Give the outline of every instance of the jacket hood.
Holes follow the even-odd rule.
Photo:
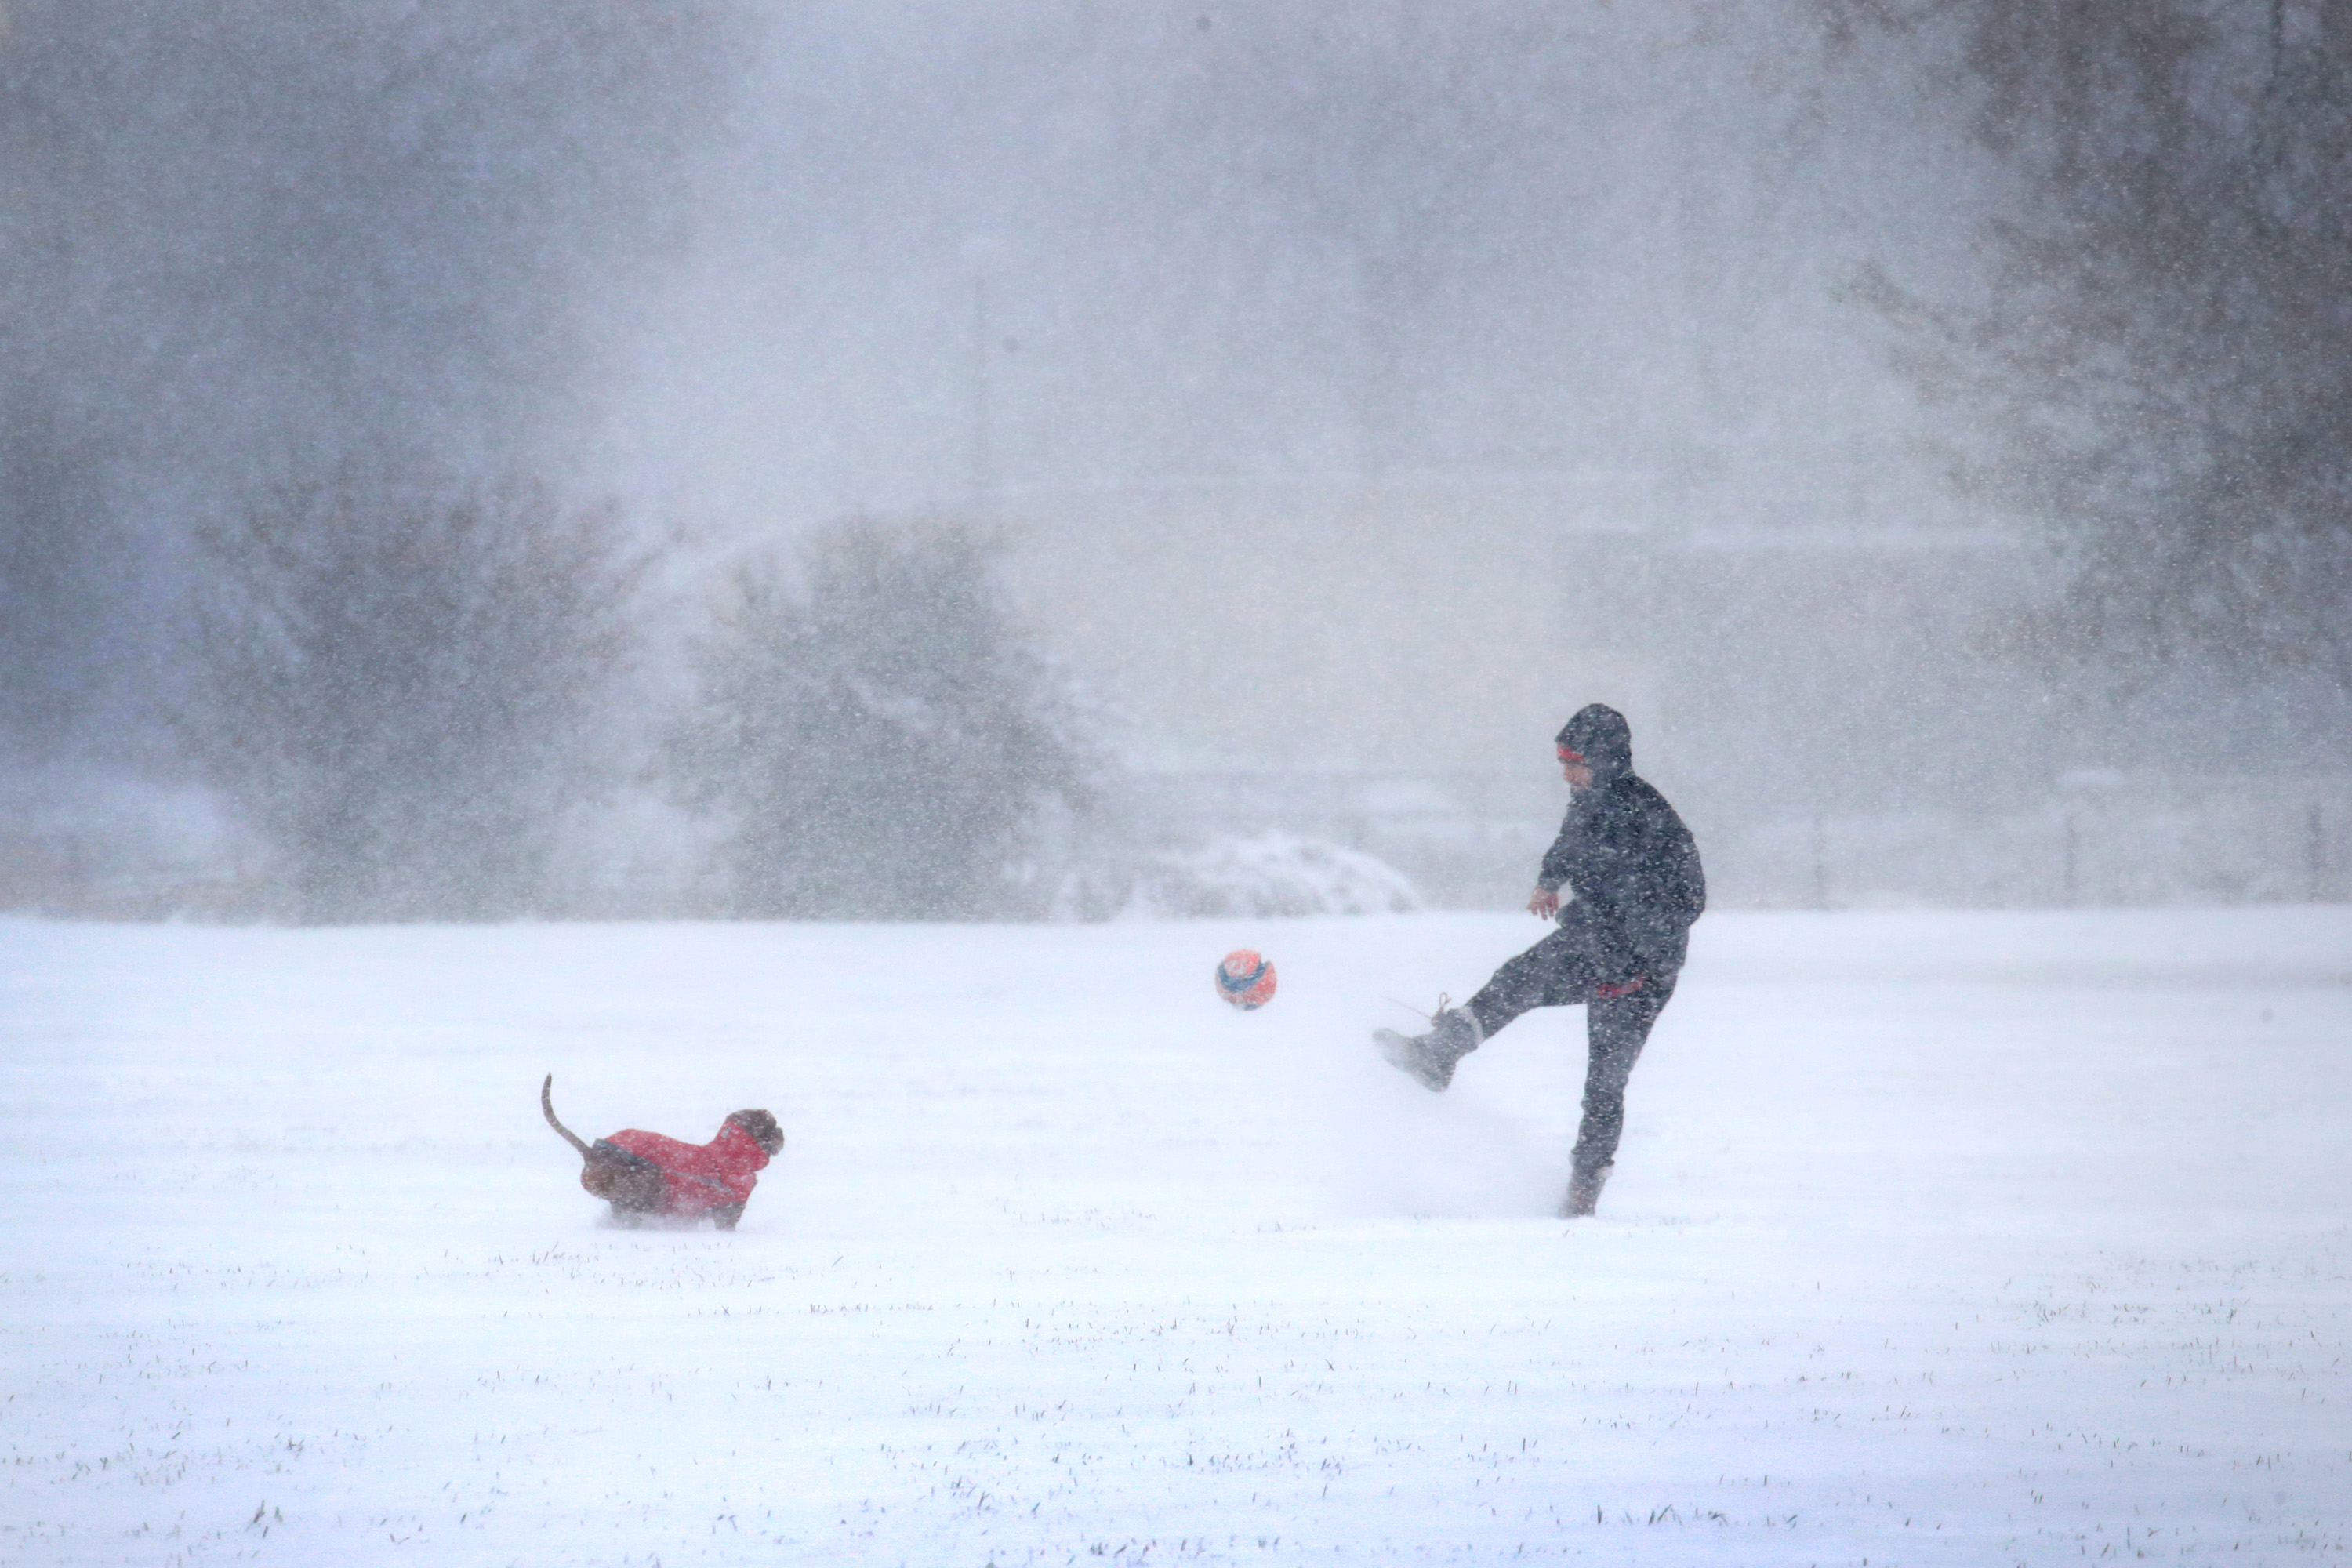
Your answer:
[[[1601,703],[1592,703],[1580,710],[1556,736],[1556,745],[1580,754],[1593,772],[1595,787],[1605,784],[1632,772],[1630,726],[1621,712]]]

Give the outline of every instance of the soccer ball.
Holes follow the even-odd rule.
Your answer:
[[[1227,953],[1216,971],[1217,994],[1239,1010],[1254,1010],[1270,1000],[1276,992],[1276,977],[1274,966],[1254,950],[1242,949]]]

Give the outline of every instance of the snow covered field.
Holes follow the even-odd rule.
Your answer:
[[[0,1560],[11,1563],[940,1563],[1583,1560],[1685,1564],[2352,1562],[2352,909],[2056,914],[1711,915],[1633,1086],[1626,1148],[1597,1222],[1553,1220],[1581,1072],[1581,1013],[1536,1014],[1493,1042],[1436,1098],[1377,1062],[1365,1031],[1476,983],[1540,930],[1525,917],[1448,916],[1048,928],[604,926],[301,931],[0,924]],[[632,1125],[703,1140],[739,1105],[772,1108],[792,1139],[735,1235],[607,1229],[533,1100],[549,1069],[565,1119],[589,1137]],[[1232,1015],[1211,995],[1212,965],[1244,941],[1280,965],[1282,994],[1261,1014]]]

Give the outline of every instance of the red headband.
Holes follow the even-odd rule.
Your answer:
[[[1557,749],[1559,760],[1565,763],[1585,763],[1588,760],[1585,756],[1564,744],[1559,744]]]

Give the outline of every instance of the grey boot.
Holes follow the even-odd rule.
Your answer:
[[[1613,1167],[1612,1163],[1589,1167],[1578,1166],[1573,1170],[1570,1183],[1560,1212],[1563,1217],[1587,1217],[1594,1215],[1601,1190]]]
[[[1483,1031],[1475,1016],[1465,1006],[1443,1011],[1433,1019],[1431,1029],[1423,1035],[1408,1037],[1390,1029],[1376,1030],[1374,1037],[1385,1059],[1434,1092],[1447,1089],[1457,1062],[1483,1043]]]

